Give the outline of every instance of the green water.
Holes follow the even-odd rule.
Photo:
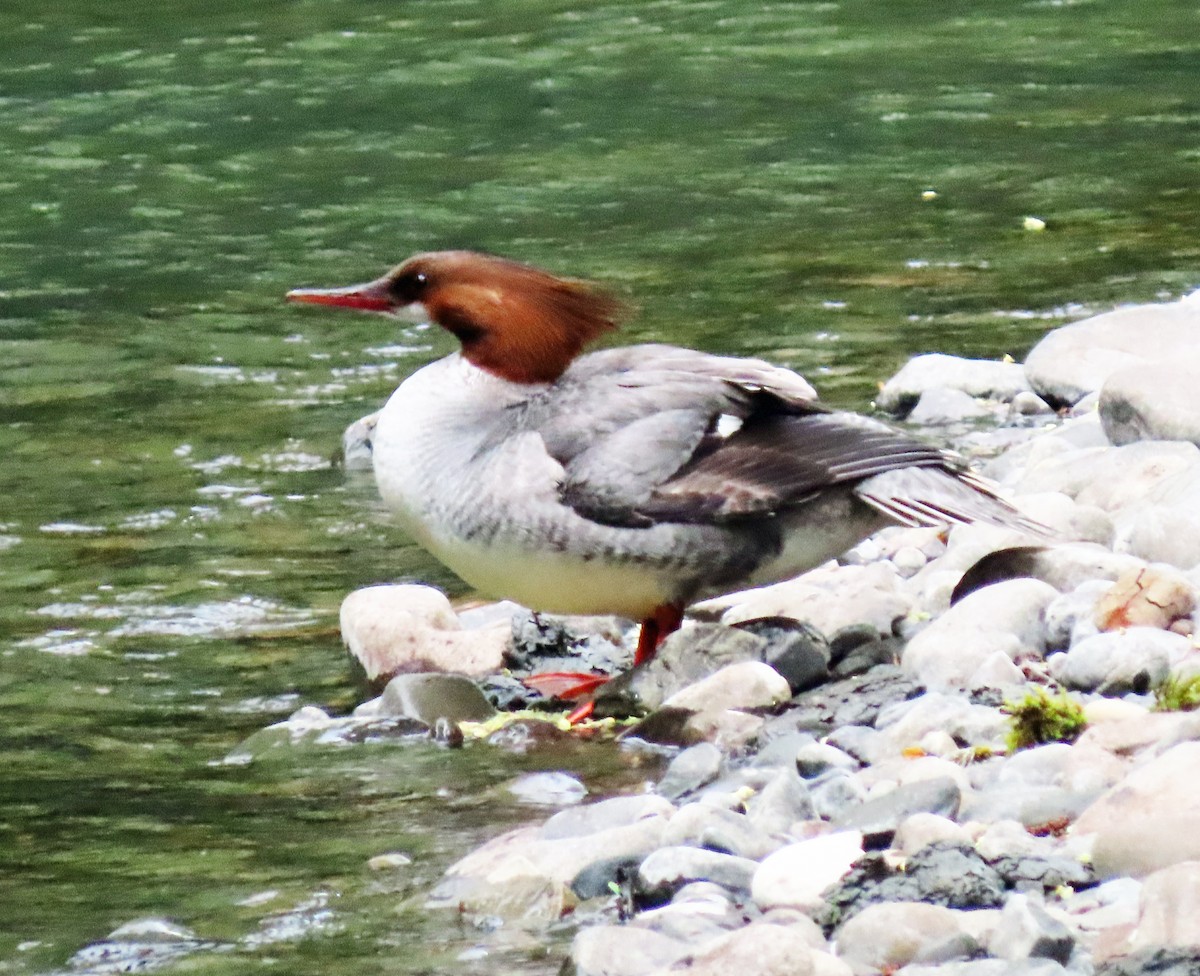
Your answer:
[[[1200,7],[1184,0],[752,3],[718,0],[590,4],[527,0],[96,3],[7,0],[0,8],[0,933],[0,974],[50,971],[121,923],[149,915],[171,919],[233,950],[201,952],[173,965],[176,971],[368,973],[555,972],[559,955],[423,914],[420,896],[466,845],[530,814],[508,800],[502,784],[526,768],[576,767],[599,789],[638,781],[628,757],[577,753],[519,758],[483,748],[376,747],[240,766],[216,764],[244,737],[306,702],[344,710],[357,699],[335,632],[337,603],[352,587],[395,578],[455,582],[383,521],[368,478],[348,479],[328,462],[345,424],[375,409],[406,373],[450,348],[445,337],[379,320],[283,306],[287,287],[360,281],[414,251],[455,245],[491,250],[606,282],[640,306],[627,336],[765,356],[800,368],[836,403],[863,408],[878,381],[916,350],[1019,356],[1053,324],[1120,302],[1178,296],[1200,283]],[[317,897],[331,914],[293,938],[254,941],[273,919]],[[414,863],[381,876],[365,860],[395,849]],[[1042,233],[1022,229],[1026,215],[1047,221]],[[459,957],[482,940],[488,958]]]

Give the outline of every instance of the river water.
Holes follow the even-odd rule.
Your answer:
[[[306,703],[344,711],[359,699],[336,634],[336,608],[347,591],[376,581],[417,580],[463,589],[383,518],[368,477],[348,477],[330,461],[344,425],[377,407],[402,377],[451,347],[441,334],[380,319],[284,306],[288,287],[361,281],[416,250],[466,245],[603,281],[639,306],[625,336],[767,357],[804,371],[832,402],[864,410],[877,383],[918,350],[1019,358],[1047,328],[1116,303],[1179,296],[1200,282],[1200,7],[1182,0],[1075,0],[581,3],[550,0],[263,0],[177,0],[171,4],[4,1],[0,23],[0,973],[106,972],[103,952],[75,954],[123,923],[154,916],[188,928],[212,945],[173,964],[181,972],[369,973],[556,972],[558,959],[511,932],[504,939],[421,911],[423,892],[466,846],[528,816],[504,785],[525,769],[570,767],[597,790],[637,785],[637,760],[597,748],[553,756],[415,746],[314,751],[241,765],[220,762],[244,737]],[[402,851],[411,864],[379,873],[366,859]]]

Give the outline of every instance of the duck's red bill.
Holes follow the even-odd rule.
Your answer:
[[[330,289],[304,288],[291,290],[286,295],[287,300],[297,302],[381,312],[391,310],[394,306],[386,281],[380,280],[362,284]]]

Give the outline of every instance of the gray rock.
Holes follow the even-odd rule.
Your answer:
[[[787,680],[793,694],[817,686],[827,679],[831,655],[829,643],[821,633],[809,624],[786,617],[747,620],[737,626],[764,639],[767,643],[763,660]]]
[[[1014,856],[1006,855],[988,861],[1009,887],[1019,892],[1034,893],[1040,896],[1064,887],[1080,888],[1095,885],[1096,878],[1088,866],[1075,859],[1063,856],[1044,857],[1027,855]]]
[[[1099,411],[1105,432],[1113,444],[1121,445],[1143,440],[1188,441],[1200,444],[1200,400],[1196,397],[1200,384],[1200,358],[1193,352],[1190,358],[1166,362],[1144,363],[1118,369],[1107,377],[1100,391]],[[1196,331],[1200,334],[1200,313],[1196,318]]]
[[[1100,389],[1106,379],[1119,369],[1150,361],[1168,362],[1188,357],[1193,351],[1200,326],[1200,305],[1183,301],[1169,304],[1146,305],[1123,308],[1068,325],[1049,333],[1030,351],[1025,364],[1025,375],[1034,390],[1053,405],[1072,405],[1087,394]]]
[[[1011,421],[1016,418],[1040,416],[1053,413],[1053,408],[1043,399],[1031,391],[1023,391],[1014,396],[1010,404],[1009,417]]]
[[[699,802],[687,804],[674,815],[664,837],[664,844],[679,846],[693,846],[758,861],[783,845],[783,841],[774,839],[760,829],[750,817],[734,810],[708,803]]]
[[[959,424],[992,416],[992,412],[968,393],[947,387],[931,387],[922,392],[917,402],[907,416],[907,420],[911,423],[923,426],[931,426]]]
[[[971,844],[971,837],[965,828],[946,817],[931,813],[919,812],[906,817],[897,828],[891,845],[902,855],[909,856],[933,843],[942,843],[962,846]]]
[[[1069,960],[1075,944],[1074,937],[1063,923],[1049,915],[1039,902],[1023,894],[1011,895],[1003,908],[999,925],[991,942],[995,954],[1008,960],[1020,960],[1032,957],[1051,959],[1063,965]]]
[[[887,794],[867,801],[855,807],[844,809],[830,820],[836,829],[851,829],[860,831],[868,843],[875,844],[888,841],[903,821],[917,813],[929,813],[952,818],[957,813],[961,798],[959,787],[951,778],[937,778],[904,784]]]
[[[836,748],[856,759],[859,763],[865,765],[875,761],[885,750],[882,742],[883,736],[876,729],[862,725],[852,725],[848,724],[835,729],[826,737],[825,744]]]
[[[1074,495],[1079,503],[1093,505],[1110,512],[1142,504],[1151,493],[1169,479],[1195,478],[1200,462],[1200,449],[1191,443],[1144,441],[1106,450],[1093,471],[1092,476]]]
[[[670,903],[638,913],[631,924],[633,928],[646,928],[693,946],[711,941],[744,924],[742,913],[735,908],[724,889],[707,882],[697,882],[684,886]],[[717,893],[699,897],[695,896],[701,889]],[[684,898],[679,897],[685,892],[692,892],[691,896]]]
[[[890,706],[879,714],[875,725],[895,753],[911,747],[918,747],[925,736],[934,731],[943,731],[963,746],[986,746],[1001,749],[1008,723],[1007,716],[997,707],[973,704],[963,697],[939,692],[931,692],[916,698]]]
[[[1121,447],[1091,448],[1067,451],[1031,465],[1016,478],[1006,483],[1018,494],[1029,492],[1059,492],[1075,499],[1078,503],[1096,507],[1106,512],[1114,512],[1129,504],[1140,504],[1158,484],[1200,463],[1200,452],[1194,444],[1179,442],[1139,442]]]
[[[861,805],[866,799],[866,789],[854,775],[842,770],[831,770],[809,784],[810,793],[815,811],[820,818],[835,821],[848,811]]]
[[[1004,883],[1000,876],[970,848],[934,843],[917,852],[908,861],[902,873],[894,870],[879,856],[862,858],[835,888],[824,892],[824,904],[814,916],[826,928],[835,928],[871,904],[896,901],[918,901],[951,908],[968,909],[1001,907],[1004,900]]]
[[[925,391],[940,388],[948,388],[961,391],[973,397],[981,397],[1008,402],[1018,394],[1030,389],[1024,370],[1019,364],[984,360],[972,360],[941,354],[925,354],[910,359],[901,370],[887,381],[876,398],[876,405],[882,410],[902,416],[911,410]]]
[[[1022,789],[1015,789],[1010,785],[998,785],[966,795],[959,815],[962,822],[975,821],[988,824],[1006,820],[1014,820],[1028,827],[1036,827],[1055,822],[1073,820],[1095,799],[1095,792],[1084,792],[1057,785],[1042,786],[1032,785]]]
[[[575,904],[576,896],[571,889],[572,882],[590,865],[615,859],[644,857],[660,846],[667,822],[663,816],[650,816],[632,823],[583,835],[544,839],[539,828],[525,827],[512,830],[481,845],[451,866],[430,894],[430,907],[446,907],[470,915],[491,915],[545,925],[558,919]]]
[[[658,708],[672,695],[730,664],[751,661],[763,661],[768,643],[764,639],[748,632],[719,624],[690,624],[670,635],[660,647],[652,660],[644,665],[620,675],[600,688],[596,695],[596,716],[642,714]]]
[[[1069,593],[1065,593],[1049,603],[1042,614],[1047,651],[1066,651],[1070,646],[1099,632],[1095,622],[1095,606],[1111,587],[1108,580],[1099,579],[1081,584]]]
[[[750,892],[752,878],[758,868],[758,863],[750,859],[689,846],[670,846],[657,849],[643,860],[638,870],[639,891],[653,901],[666,900],[685,884],[698,881],[708,881],[730,890]]]
[[[614,888],[623,893],[632,892],[634,879],[645,854],[637,853],[601,858],[586,865],[571,879],[569,886],[574,895],[581,901],[599,897],[610,897],[614,892]]]
[[[795,756],[795,767],[800,776],[807,780],[812,780],[832,770],[839,770],[847,772],[854,772],[861,766],[859,761],[841,750],[825,743],[813,742],[800,747]]]
[[[756,829],[769,836],[785,834],[796,822],[812,819],[815,815],[815,808],[808,788],[795,769],[785,766],[755,795],[747,801],[747,815]]]
[[[1192,641],[1180,635],[1150,627],[1131,627],[1126,630],[1095,634],[1075,644],[1064,654],[1052,655],[1048,660],[1051,676],[1069,688],[1118,696],[1131,691],[1142,694],[1160,685],[1166,678],[1174,662],[1182,660],[1192,649]]]
[[[1064,541],[1095,544],[1111,549],[1114,534],[1113,518],[1108,513],[1093,505],[1081,505],[1068,495],[1055,491],[1027,493],[1021,494],[1021,509],[1026,515],[1046,526]]]
[[[1064,895],[1062,906],[1070,917],[1072,926],[1080,935],[1085,943],[1093,943],[1096,937],[1107,931],[1131,931],[1137,922],[1142,883],[1132,878],[1122,878],[1103,883],[1087,889]]]
[[[901,590],[899,574],[890,563],[884,561],[861,565],[826,564],[789,581],[724,596],[699,604],[694,610],[700,613],[719,614],[722,622],[731,625],[761,618],[788,618],[809,623],[833,641],[843,628],[869,624],[882,636],[892,635],[894,622],[908,614],[912,600]]]
[[[687,748],[673,759],[656,789],[659,794],[670,799],[675,799],[696,790],[715,779],[720,770],[722,759],[721,751],[711,743],[703,742]]]
[[[884,710],[919,693],[920,685],[895,667],[885,665],[876,667],[867,673],[842,679],[798,695],[794,700],[794,708],[779,717],[774,726],[768,722],[768,731],[778,728],[798,728],[802,730],[825,733],[844,726],[872,726]]]
[[[483,721],[495,714],[495,710],[472,681],[460,675],[440,674],[401,674],[389,682],[382,695],[381,710],[384,716],[416,719],[431,726],[441,717],[456,723],[463,721]]]

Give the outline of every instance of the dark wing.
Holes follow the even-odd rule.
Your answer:
[[[737,432],[720,441],[703,446],[686,466],[655,489],[640,511],[652,518],[688,522],[724,521],[771,512],[801,502],[832,486],[860,482],[885,472],[912,467],[946,467],[949,459],[942,451],[889,426],[856,414],[818,411],[813,405],[805,412],[761,412],[751,415]]]
[[[851,413],[818,411],[814,404],[805,411],[751,414],[740,430],[722,441],[703,443],[691,462],[652,492],[651,498],[638,511],[656,520],[721,523],[787,509],[835,486],[847,484],[861,501],[904,526],[938,526],[983,522],[1048,538],[1054,534],[1044,526],[1022,515],[984,480],[967,470],[961,459],[883,423]]]

